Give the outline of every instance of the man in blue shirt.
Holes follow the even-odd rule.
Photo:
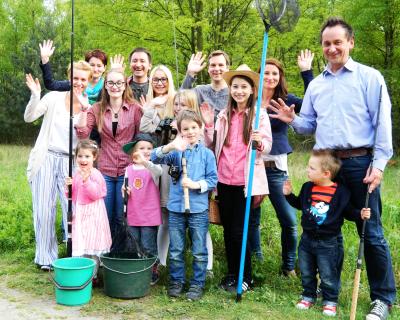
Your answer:
[[[342,161],[341,177],[351,191],[351,202],[360,209],[364,206],[368,183],[370,195],[371,219],[366,223],[365,238],[365,259],[373,306],[365,320],[387,320],[390,306],[395,302],[396,290],[389,247],[384,237],[381,221],[381,209],[380,184],[386,164],[393,154],[391,127],[391,105],[385,82],[379,71],[356,62],[349,55],[354,46],[354,35],[352,27],[340,18],[329,18],[322,28],[320,34],[323,53],[328,62],[323,72],[310,83],[305,95],[299,117],[294,114],[294,106],[288,106],[281,100],[271,102],[271,109],[277,113],[270,116],[288,123],[300,134],[315,134],[316,142],[314,149],[334,149]],[[357,223],[358,232],[361,233],[362,223]],[[374,149],[372,168],[369,170],[372,154]]]

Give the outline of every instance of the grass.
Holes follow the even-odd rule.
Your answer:
[[[152,288],[149,295],[142,299],[130,300],[113,299],[105,296],[102,289],[94,289],[93,298],[89,304],[81,308],[82,314],[110,318],[135,319],[211,319],[272,319],[283,320],[322,319],[321,311],[318,307],[306,312],[300,312],[293,308],[301,292],[300,279],[289,279],[279,275],[280,261],[280,229],[275,213],[268,200],[263,204],[262,223],[262,240],[265,262],[254,262],[254,273],[257,285],[254,291],[244,294],[242,303],[236,303],[234,295],[226,293],[216,287],[225,270],[225,264],[222,228],[218,226],[210,226],[214,244],[214,270],[215,278],[208,281],[206,294],[201,301],[193,303],[180,299],[171,299],[166,296],[165,289],[167,282],[167,270],[163,270],[160,283]],[[46,275],[33,265],[34,249],[34,238],[31,214],[31,195],[25,172],[29,151],[29,147],[1,145],[0,150],[0,250],[0,281],[8,287],[27,292],[33,296],[40,296],[54,299],[54,290]],[[382,187],[384,210],[383,216],[386,238],[390,244],[397,283],[400,283],[400,219],[398,214],[400,207],[400,201],[398,196],[400,175],[399,162],[392,161],[385,172],[385,177]],[[345,243],[345,261],[342,276],[342,286],[337,319],[348,319],[349,314],[358,241],[355,226],[347,221],[343,228]],[[289,157],[290,171],[296,194],[305,180],[305,167],[308,157],[308,153],[294,153]],[[369,291],[365,271],[363,271],[359,298],[357,319],[363,319],[369,307]],[[395,304],[391,319],[400,319],[399,306]],[[60,246],[60,256],[65,256],[65,248]],[[61,226],[58,219],[57,226]]]

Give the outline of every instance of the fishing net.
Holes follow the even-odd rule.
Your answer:
[[[272,26],[279,32],[282,33],[290,31],[294,28],[300,16],[300,10],[298,4],[296,0],[256,0],[256,6],[259,13],[262,19],[267,30]]]

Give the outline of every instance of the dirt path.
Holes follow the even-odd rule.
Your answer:
[[[34,297],[30,294],[6,287],[2,282],[0,285],[0,318],[10,320],[42,319],[73,319],[94,320],[103,319],[105,318],[83,316],[80,311],[80,307],[69,307],[56,304],[54,300],[49,300],[46,296],[46,299],[38,297]]]

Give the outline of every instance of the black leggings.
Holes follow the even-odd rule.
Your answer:
[[[246,199],[244,195],[244,186],[234,186],[228,185],[218,182],[217,187],[220,213],[222,225],[224,229],[224,237],[226,256],[228,267],[228,274],[235,275],[236,279],[239,274],[244,221],[246,203]],[[251,257],[249,244],[247,241],[246,251],[244,273],[244,281],[250,283],[252,278],[251,263]]]

